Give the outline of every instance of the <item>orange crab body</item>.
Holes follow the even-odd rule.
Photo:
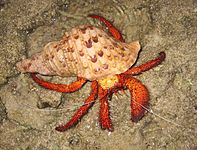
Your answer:
[[[143,107],[148,107],[149,95],[147,88],[138,80],[132,77],[131,75],[136,75],[153,67],[161,63],[165,58],[165,53],[161,52],[158,58],[150,61],[143,65],[132,68],[130,67],[135,63],[140,49],[140,45],[138,41],[129,43],[130,44],[125,43],[120,33],[109,21],[102,17],[97,15],[90,15],[90,17],[98,19],[103,22],[108,27],[110,32],[114,38],[111,37],[101,29],[88,25],[83,25],[72,29],[70,32],[66,32],[62,39],[63,40],[48,43],[41,52],[28,59],[23,60],[16,65],[21,72],[31,72],[33,80],[45,88],[62,92],[73,92],[82,87],[87,80],[92,81],[92,92],[85,102],[83,106],[78,110],[67,124],[57,127],[56,130],[60,131],[64,131],[77,123],[93,104],[98,94],[100,101],[100,123],[102,128],[112,131],[113,129],[111,121],[109,117],[109,109],[108,98],[115,92],[122,89],[129,89],[132,98],[131,105],[131,119],[136,122],[142,118],[145,111]],[[49,83],[38,78],[35,73],[39,73],[45,75],[57,75],[65,77],[72,76],[77,76],[78,80],[68,85]]]

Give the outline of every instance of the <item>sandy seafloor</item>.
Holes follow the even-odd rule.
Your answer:
[[[5,150],[19,149],[38,150],[52,149],[75,150],[92,150],[96,149],[101,150],[177,150],[193,150],[197,149],[197,37],[197,0],[173,0],[169,1],[163,0],[89,0],[85,1],[79,0],[69,1],[65,0],[0,0],[0,149]],[[144,73],[137,77],[146,85],[150,92],[150,108],[156,115],[147,113],[144,118],[137,123],[130,122],[130,97],[120,93],[116,96],[113,96],[110,102],[110,114],[114,127],[114,132],[110,132],[101,130],[98,121],[99,104],[98,99],[87,115],[74,127],[64,133],[60,133],[54,130],[54,127],[62,123],[66,123],[76,110],[83,102],[90,92],[90,82],[84,86],[81,90],[71,94],[63,94],[41,88],[30,78],[29,74],[22,74],[17,71],[15,65],[21,59],[41,50],[44,45],[51,41],[58,40],[63,35],[64,31],[81,24],[91,24],[97,26],[103,26],[97,21],[87,17],[87,15],[92,13],[101,15],[112,21],[117,28],[122,32],[126,42],[136,40],[140,40],[142,47],[136,66],[141,64],[157,56],[160,51],[165,51],[167,56],[165,62],[153,69]],[[76,79],[75,78],[45,77],[45,79],[53,82],[68,83]],[[166,119],[161,119],[158,115]]]

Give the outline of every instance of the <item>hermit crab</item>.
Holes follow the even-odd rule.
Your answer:
[[[142,65],[136,67],[132,67],[137,59],[140,49],[140,45],[138,41],[129,43],[125,43],[120,32],[107,20],[104,17],[96,15],[90,15],[88,16],[102,21],[107,26],[108,30],[112,37],[101,29],[90,25],[83,25],[73,28],[70,32],[66,32],[63,37],[62,40],[48,43],[41,52],[34,55],[30,58],[17,63],[18,70],[22,72],[30,72],[33,80],[41,86],[48,89],[68,93],[74,92],[78,90],[88,81],[92,81],[91,89],[91,93],[84,103],[76,112],[72,118],[64,125],[57,126],[55,130],[63,132],[77,123],[88,111],[98,97],[100,101],[100,124],[102,129],[106,129],[113,132],[113,128],[110,116],[108,100],[114,92],[115,93],[119,90],[123,90],[128,89],[131,96],[131,120],[135,122],[139,121],[144,116],[145,110],[148,106],[149,102],[149,93],[146,87],[137,79],[133,77],[158,65],[165,59],[165,52],[160,52],[158,57]],[[43,80],[37,77],[36,73],[44,75],[56,75],[64,77],[77,76],[77,80],[68,85],[51,83]]]

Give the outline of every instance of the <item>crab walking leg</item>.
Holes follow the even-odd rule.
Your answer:
[[[63,84],[59,84],[51,83],[40,79],[35,75],[37,74],[31,73],[31,76],[34,81],[39,85],[47,89],[48,89],[60,92],[65,92],[67,93],[74,92],[79,89],[85,84],[87,80],[86,80],[82,78],[78,78],[78,80],[68,85]]]
[[[78,109],[78,110],[70,120],[70,121],[65,124],[66,125],[61,125],[55,128],[57,131],[62,132],[63,132],[71,127],[76,124],[77,124],[78,121],[86,114],[89,109],[93,104],[94,103],[96,98],[97,98],[98,92],[98,86],[97,81],[93,81],[91,87],[92,91],[90,95],[86,100],[84,103],[85,104]]]
[[[124,40],[119,30],[115,27],[114,27],[112,23],[103,17],[98,15],[92,15],[94,14],[90,15],[87,15],[92,18],[98,19],[102,22],[108,27],[108,31],[111,33],[114,38],[122,42],[124,42]]]
[[[108,98],[109,94],[108,93],[108,89],[105,90],[101,87],[99,87],[99,91],[100,107],[100,124],[102,129],[106,129],[110,131],[113,131],[113,129],[110,117],[109,108]]]
[[[165,52],[160,52],[159,55],[160,56],[156,58],[147,62],[144,64],[130,69],[123,74],[126,74],[137,75],[141,73],[142,72],[146,71],[162,63],[162,60],[163,62],[166,56]]]
[[[132,77],[127,77],[124,84],[129,89],[132,100],[131,98],[131,117],[132,121],[136,122],[138,121],[144,116],[145,110],[146,109],[143,109],[148,107],[149,99],[149,93],[146,87],[138,80]]]

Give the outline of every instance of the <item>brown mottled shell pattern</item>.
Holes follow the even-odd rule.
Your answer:
[[[88,25],[81,25],[81,26],[74,28],[69,32],[66,32],[62,39],[63,40],[48,43],[44,48],[43,51],[32,56],[31,58],[23,60],[17,64],[18,69],[22,72],[37,72],[41,74],[48,75],[71,76],[76,76],[83,77],[89,80],[96,80],[104,78],[108,76],[122,73],[129,69],[135,62],[139,51],[140,50],[140,46],[138,41],[127,44],[127,43],[120,42],[111,37],[101,29]]]

